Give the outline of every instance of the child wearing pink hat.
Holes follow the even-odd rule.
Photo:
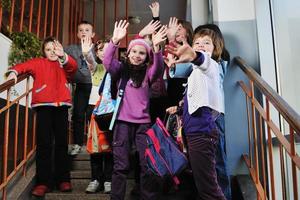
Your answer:
[[[145,149],[147,145],[145,135],[145,133],[150,126],[149,101],[149,90],[151,82],[163,73],[163,58],[160,45],[166,38],[166,27],[162,27],[152,38],[153,44],[153,51],[145,40],[141,39],[132,40],[129,44],[126,59],[122,62],[113,58],[118,48],[119,42],[126,36],[129,23],[125,19],[115,23],[113,36],[104,54],[103,64],[112,77],[119,77],[124,76],[121,74],[127,74],[129,80],[126,85],[122,102],[119,108],[119,113],[116,120],[113,132],[113,152],[114,162],[112,180],[111,200],[124,199],[126,188],[126,178],[130,168],[129,156],[131,148],[134,143],[139,154],[141,170],[140,177],[141,186],[140,191],[140,199],[148,200],[154,200],[158,198],[157,185],[154,180],[147,172],[146,161],[144,158]]]

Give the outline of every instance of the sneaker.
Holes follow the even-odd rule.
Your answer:
[[[96,180],[92,181],[91,181],[87,187],[85,191],[87,193],[97,193],[95,192],[99,191],[99,187],[100,183]]]
[[[77,144],[75,144],[75,146],[74,144],[70,153],[70,155],[74,156],[80,153],[81,151],[81,146]]]
[[[49,188],[45,185],[37,185],[33,188],[32,193],[32,195],[38,197],[44,197],[46,193],[51,191],[50,188]]]
[[[104,192],[105,194],[109,194],[111,191],[111,182],[104,182]]]

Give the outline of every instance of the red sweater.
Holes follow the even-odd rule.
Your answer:
[[[34,80],[33,84],[32,95],[32,101],[31,103],[32,107],[49,105],[50,106],[59,106],[66,105],[71,106],[71,99],[70,90],[68,84],[67,77],[72,76],[76,72],[77,68],[77,64],[75,60],[71,56],[67,56],[67,62],[65,65],[61,65],[58,61],[51,61],[46,58],[38,58],[32,59],[26,62],[16,65],[9,70],[14,72],[18,74],[26,73],[27,72],[31,74]]]

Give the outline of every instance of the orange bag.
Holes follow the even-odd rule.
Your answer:
[[[90,121],[88,132],[88,135],[86,148],[88,153],[96,153],[107,152],[111,152],[111,145],[107,138],[106,133],[99,129],[97,123],[96,123],[94,114],[92,114]],[[111,134],[110,132],[109,134]]]

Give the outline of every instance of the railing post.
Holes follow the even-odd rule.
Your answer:
[[[49,0],[46,0],[45,10],[44,23],[44,32],[43,37],[45,38],[47,34],[47,28],[48,14],[48,8]]]
[[[11,5],[10,17],[9,26],[9,33],[12,33],[13,27],[13,23],[14,19],[13,21],[14,15],[15,1],[16,0],[12,0]]]
[[[261,158],[262,162],[262,171],[263,179],[264,195],[264,200],[268,199],[267,198],[267,188],[266,175],[265,168],[266,170],[265,161],[265,150],[263,129],[262,122],[263,124],[262,117],[261,115],[259,119],[260,129],[260,146],[262,153],[261,151],[262,160]]]
[[[27,140],[28,133],[28,115],[29,111],[28,113],[29,105],[29,89],[30,79],[31,78],[27,77],[26,82],[26,95],[25,112],[25,126],[24,135],[23,156],[23,160],[24,158],[25,162],[27,162],[27,155],[28,139]],[[26,164],[23,167],[23,176],[27,175],[26,174]]]
[[[298,200],[299,196],[298,198],[298,186],[297,173],[296,169],[297,171],[296,165],[293,161],[293,159],[296,155],[295,142],[295,135],[293,127],[290,124],[289,130],[290,128],[290,136],[291,152],[291,159],[292,171],[293,183],[294,199],[294,200]]]
[[[269,160],[270,172],[271,186],[271,190],[272,200],[274,200],[276,199],[275,190],[274,174],[273,161],[273,148],[272,139],[271,130],[269,125],[267,125],[267,130],[268,138],[267,140],[268,144]],[[271,121],[270,116],[270,107],[268,98],[266,98],[266,117],[268,122],[270,122]]]
[[[252,144],[251,139],[251,133],[250,118],[249,105],[249,101],[246,93],[245,97],[246,95],[246,103],[247,111],[246,109],[247,113],[247,123],[248,127],[247,125],[248,131],[248,143],[249,145],[248,144],[249,157],[248,155],[250,165],[252,168],[252,153],[251,142]]]
[[[38,8],[38,12],[37,25],[37,37],[39,37],[40,31],[41,16],[41,1],[43,0],[39,0]]]
[[[30,5],[30,11],[29,22],[29,26],[28,31],[31,32],[32,32],[32,24],[33,14],[33,10],[34,0],[31,0]]]
[[[25,4],[25,0],[22,0],[21,5],[21,13],[20,20],[19,31],[22,32],[23,28],[23,22],[24,16]]]
[[[6,188],[7,175],[8,159],[8,152],[9,134],[9,121],[10,107],[9,109],[10,103],[10,89],[11,89],[10,87],[7,91],[7,100],[6,105],[8,108],[5,114],[4,130],[3,153],[3,173],[2,182],[6,184],[5,185],[3,188],[3,199],[5,200],[6,198],[7,193]]]
[[[20,109],[19,103],[17,103],[16,108],[16,113],[15,117],[16,115],[15,131],[14,138],[15,136],[14,141],[14,168],[18,167],[17,166],[17,160],[18,144],[18,136],[19,120],[19,107]]]

